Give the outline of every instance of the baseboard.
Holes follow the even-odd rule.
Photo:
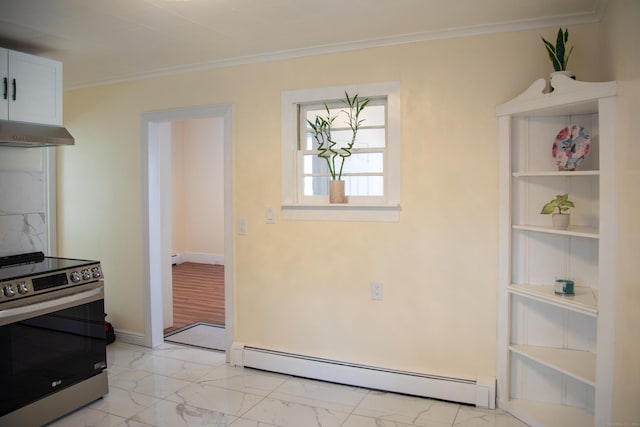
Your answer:
[[[397,370],[300,355],[247,346],[241,343],[234,342],[231,348],[230,363],[235,366],[246,367],[337,383],[411,395],[474,405],[478,407],[495,409],[496,383],[494,377],[479,377],[475,379],[449,377]]]
[[[146,346],[145,342],[144,335],[138,333],[115,329],[116,341],[124,343],[136,345],[141,346]]]
[[[191,262],[205,264],[211,264],[224,265],[224,255],[217,254],[205,253],[184,252],[180,253],[172,254],[172,264],[180,264],[186,262]]]

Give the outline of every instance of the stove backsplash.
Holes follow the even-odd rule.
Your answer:
[[[28,252],[39,251],[48,252],[47,226],[46,222],[47,214],[46,210],[47,186],[45,172],[45,162],[43,148],[17,148],[1,147],[0,152],[0,256],[10,255]]]

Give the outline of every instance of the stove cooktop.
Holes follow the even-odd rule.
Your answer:
[[[99,261],[44,256],[40,251],[35,253],[0,258],[0,303],[14,299],[68,287],[81,285],[102,279],[102,269]]]
[[[9,280],[32,276],[47,273],[82,267],[98,263],[98,261],[49,257],[45,257],[42,261],[33,263],[8,266],[0,268],[0,281]]]
[[[68,269],[72,269],[99,263],[99,261],[65,258],[51,257],[47,257],[40,251],[35,253],[27,254],[14,257],[5,257],[0,260],[0,281],[9,280],[52,272],[60,271]]]

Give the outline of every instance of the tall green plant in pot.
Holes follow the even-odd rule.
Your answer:
[[[337,116],[332,116],[330,108],[325,104],[326,115],[317,115],[313,121],[307,119],[314,141],[316,142],[317,156],[325,161],[331,177],[329,192],[330,203],[345,203],[346,199],[342,177],[345,160],[352,155],[358,131],[365,120],[360,118],[361,113],[371,100],[367,98],[360,98],[358,93],[351,97],[345,90],[345,99],[341,101],[348,107],[338,112],[346,115],[346,121],[351,132],[351,138],[344,144],[339,144],[334,138],[332,133],[335,129],[334,124]]]

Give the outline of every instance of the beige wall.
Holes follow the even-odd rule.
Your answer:
[[[224,256],[224,198],[223,153],[223,124],[221,118],[206,118],[172,122],[172,137],[171,152],[172,164],[173,240],[172,253],[192,253]]]
[[[186,189],[183,166],[185,162],[184,149],[184,121],[171,122],[171,186],[172,218],[171,249],[172,254],[180,253],[185,245],[185,205]]]
[[[546,77],[551,70],[539,36],[554,37],[556,28],[539,31],[525,31],[419,43],[225,68],[65,92],[65,124],[77,139],[76,147],[59,149],[60,184],[59,247],[61,255],[101,258],[107,277],[107,311],[116,327],[141,334],[144,330],[143,295],[140,113],[148,111],[214,104],[233,104],[234,217],[247,219],[249,234],[235,237],[235,314],[236,340],[258,346],[387,367],[460,376],[496,375],[497,223],[497,124],[494,107],[522,92],[535,78]],[[264,207],[280,205],[280,93],[285,90],[375,82],[400,81],[402,104],[402,209],[400,223],[356,223],[277,220],[275,225],[264,224]],[[571,42],[577,46],[569,64],[580,80],[599,81],[616,79],[617,67],[609,68],[601,55],[607,41],[605,30],[614,32],[614,41],[631,32],[638,41],[637,22],[625,17],[625,30],[612,31],[613,24],[571,26]],[[372,301],[368,295],[371,281],[384,283],[385,301]],[[617,61],[625,52],[619,48],[611,53]],[[77,194],[95,195],[84,200]],[[620,10],[611,19],[622,19]]]
[[[631,425],[640,423],[640,352],[640,342],[638,329],[640,325],[640,265],[637,260],[640,249],[640,167],[636,157],[640,145],[637,138],[638,120],[640,116],[640,51],[637,46],[640,39],[640,2],[633,0],[610,2],[608,16],[604,22],[608,37],[604,57],[618,83],[618,142],[619,146],[618,169],[618,192],[620,200],[618,212],[618,270],[617,297],[616,344],[613,404],[613,422],[623,425]]]

